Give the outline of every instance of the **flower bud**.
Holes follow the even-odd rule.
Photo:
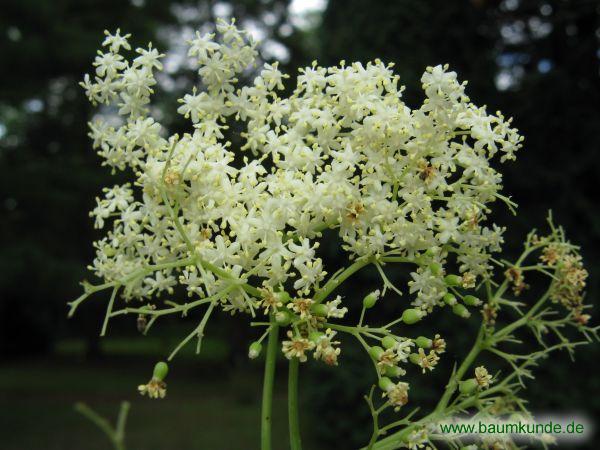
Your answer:
[[[286,326],[291,322],[292,318],[290,311],[282,310],[278,311],[275,315],[275,320],[278,325],[282,326]]]
[[[445,284],[448,286],[457,286],[461,285],[462,281],[462,277],[457,275],[449,274],[451,275],[446,275],[444,278]]]
[[[459,303],[456,303],[452,308],[453,313],[461,317],[466,318],[470,317],[471,314],[465,306]]]
[[[435,256],[436,252],[435,248],[429,248],[425,251],[425,255],[431,257]]]
[[[397,340],[394,338],[390,336],[385,336],[382,340],[382,344],[384,348],[389,349],[395,347],[397,344]]]
[[[316,331],[314,331],[310,333],[308,337],[310,341],[314,342],[312,343],[317,343],[324,334],[322,332]]]
[[[419,347],[422,348],[427,349],[431,348],[433,344],[432,340],[428,338],[423,336],[419,336],[418,338],[414,340],[415,344]]]
[[[423,314],[421,310],[411,308],[404,311],[402,315],[402,320],[404,323],[409,325],[417,322],[422,319]]]
[[[419,365],[421,361],[421,359],[418,353],[411,353],[409,356],[409,361],[414,364]]]
[[[284,304],[286,304],[288,303],[292,300],[290,294],[285,291],[277,291],[279,292],[275,292],[275,295],[278,299],[280,301]]]
[[[326,317],[328,313],[329,310],[328,310],[327,306],[324,305],[319,303],[320,304],[313,304],[311,308],[311,312],[312,311],[314,315],[321,317]]]
[[[394,384],[388,377],[381,377],[379,381],[379,385],[380,389],[386,392],[393,388]]]
[[[103,247],[103,251],[105,255],[109,257],[113,256],[117,253],[115,249],[111,246],[107,245]]]
[[[471,306],[477,306],[482,303],[478,298],[472,295],[465,295],[462,300],[465,304]]]
[[[375,360],[379,360],[381,356],[384,352],[383,348],[382,348],[379,346],[374,346],[369,349],[369,353]]]
[[[256,359],[260,354],[262,350],[262,345],[261,343],[256,341],[252,343],[249,347],[248,353],[248,357],[251,359]]]
[[[449,293],[447,293],[443,296],[443,300],[447,305],[452,306],[456,304],[457,303],[457,299],[456,298],[453,294]]]
[[[168,367],[167,363],[161,361],[161,362],[156,363],[156,364],[153,371],[153,377],[154,379],[162,381],[167,376],[168,372]]]
[[[431,273],[435,276],[438,276],[442,274],[443,270],[442,265],[438,263],[433,263],[429,265],[429,269]]]
[[[467,380],[459,382],[459,390],[461,394],[468,395],[472,394],[477,390],[478,386],[478,385],[477,381],[473,378]]]
[[[363,302],[363,306],[365,309],[369,309],[373,307],[376,303],[378,299],[380,294],[378,290],[376,290],[364,297]]]
[[[405,371],[399,367],[397,366],[386,366],[384,371],[386,376],[391,377],[399,377],[404,375]]]

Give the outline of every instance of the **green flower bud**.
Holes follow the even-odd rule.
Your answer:
[[[376,303],[378,299],[380,294],[378,290],[372,292],[363,298],[363,306],[365,309],[369,309],[373,307]]]
[[[104,254],[109,257],[114,256],[116,253],[116,251],[113,246],[107,245],[103,247]]]
[[[166,376],[167,376],[168,372],[168,367],[167,363],[161,361],[161,362],[156,363],[153,373],[153,378],[157,380],[163,381]]]
[[[308,337],[310,341],[314,342],[312,343],[317,343],[324,334],[322,332],[316,331],[314,331],[310,333]]]
[[[418,338],[414,340],[415,344],[419,347],[422,348],[427,349],[431,348],[433,344],[432,340],[428,338],[423,336],[419,336]]]
[[[443,296],[443,300],[447,305],[452,306],[456,304],[457,303],[457,299],[456,298],[453,294],[449,293],[448,293]]]
[[[381,377],[379,380],[379,385],[380,389],[386,392],[393,388],[394,384],[388,377]]]
[[[400,367],[396,366],[386,366],[384,371],[386,376],[391,377],[399,377],[404,375],[405,373]]]
[[[472,295],[465,295],[462,300],[465,304],[471,306],[477,306],[482,303],[478,298]]]
[[[289,311],[281,310],[283,311],[278,311],[275,315],[275,320],[278,325],[283,326],[288,326],[292,319],[292,315]]]
[[[382,345],[387,349],[389,349],[395,347],[397,344],[397,340],[394,338],[390,336],[387,336],[382,339]]]
[[[472,378],[466,380],[459,383],[459,392],[465,395],[471,395],[477,390],[478,386],[476,379]]]
[[[311,308],[312,311],[314,315],[321,317],[326,317],[328,313],[328,309],[325,305],[318,303],[320,304],[313,304]]]
[[[459,303],[456,303],[452,308],[453,313],[461,317],[466,318],[470,317],[471,314],[465,306]]]
[[[420,362],[420,358],[418,353],[411,353],[409,356],[409,361],[414,364],[419,365]]]
[[[420,310],[411,308],[404,311],[402,315],[402,320],[404,323],[409,325],[417,322],[422,319],[423,314]]]
[[[251,359],[255,359],[261,354],[262,348],[262,344],[257,341],[252,343],[249,347],[248,356]]]
[[[451,275],[446,275],[444,278],[445,284],[448,286],[457,286],[461,285],[462,281],[462,277],[457,275],[455,275],[449,274]]]
[[[435,256],[436,252],[437,251],[433,248],[430,248],[426,250],[425,255],[430,257]]]
[[[383,348],[382,348],[379,346],[374,346],[369,349],[369,353],[375,360],[379,360],[379,359],[384,352]]]
[[[429,269],[431,273],[435,276],[441,275],[443,271],[442,265],[438,263],[433,263],[429,265]]]
[[[285,291],[279,291],[275,293],[275,296],[284,304],[285,304],[289,303],[292,299],[290,295]]]

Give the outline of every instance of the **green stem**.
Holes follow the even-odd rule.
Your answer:
[[[271,324],[268,339],[264,376],[262,401],[261,422],[261,450],[271,450],[272,447],[271,442],[272,405],[274,377],[279,333],[279,327],[275,322],[273,317],[271,317]]]
[[[103,417],[98,414],[84,403],[77,403],[75,406],[75,410],[87,418],[92,422],[106,435],[113,445],[114,450],[126,450],[124,440],[125,434],[124,429],[127,416],[130,406],[128,402],[122,402],[120,409],[116,429]]]
[[[299,411],[298,404],[298,376],[299,362],[298,358],[292,358],[289,363],[288,394],[288,413],[289,423],[290,445],[290,450],[302,450],[301,442],[299,421],[298,412]]]
[[[338,275],[330,279],[317,294],[313,298],[314,303],[320,303],[327,298],[328,295],[333,291],[342,283],[348,278],[356,272],[366,266],[372,262],[372,257],[367,258],[362,258],[356,261],[345,269]]]
[[[495,343],[500,342],[500,340],[522,326],[527,324],[531,317],[542,307],[549,297],[554,286],[553,282],[545,293],[534,305],[528,312],[519,319],[512,323],[497,331],[493,336],[494,341]]]
[[[479,330],[475,343],[449,382],[439,402],[434,411],[438,413],[445,410],[449,401],[456,390],[460,381],[461,381],[466,372],[471,366],[476,358],[483,349],[484,328],[483,323]]]

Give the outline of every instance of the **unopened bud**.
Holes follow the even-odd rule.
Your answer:
[[[465,306],[459,303],[456,303],[452,308],[453,313],[461,317],[466,318],[470,317],[471,314]]]
[[[409,356],[409,361],[414,364],[419,365],[421,361],[421,358],[418,353],[411,353]]]
[[[394,383],[387,377],[381,377],[379,381],[379,385],[380,389],[386,392],[390,390],[394,387]]]
[[[281,310],[283,311],[278,311],[275,315],[275,320],[278,325],[282,326],[286,326],[291,322],[292,318],[291,314],[289,311]]]
[[[478,385],[477,381],[473,378],[467,380],[459,382],[459,390],[462,394],[467,395],[469,395],[473,393],[477,390],[478,386]]]
[[[380,294],[378,290],[373,292],[364,297],[363,302],[363,306],[365,309],[369,309],[373,307],[376,303],[378,299]]]
[[[423,314],[421,310],[411,308],[404,311],[402,315],[402,321],[406,324],[413,324],[417,322],[422,318]]]
[[[457,299],[456,298],[453,294],[449,293],[447,293],[443,296],[443,300],[447,305],[452,306],[456,304],[457,303]]]
[[[387,349],[394,348],[397,344],[397,340],[394,338],[390,336],[385,336],[382,340],[382,345]]]
[[[383,348],[382,348],[379,346],[374,346],[369,349],[369,353],[375,360],[379,360],[381,356],[384,352]]]
[[[423,336],[419,336],[418,338],[414,340],[415,344],[419,347],[422,348],[427,349],[431,348],[433,344],[432,340],[428,338]]]
[[[465,295],[462,300],[465,304],[471,306],[477,306],[481,304],[483,302],[476,297],[472,295]]]
[[[316,304],[312,305],[311,310],[312,311],[314,315],[321,317],[326,317],[328,313],[328,309],[325,305],[318,303],[320,304]]]
[[[166,376],[167,376],[169,368],[168,367],[167,363],[161,361],[161,362],[156,363],[156,364],[153,371],[153,378],[158,380],[163,381]]]
[[[429,269],[431,273],[435,276],[438,276],[442,274],[443,270],[442,265],[438,263],[433,263],[429,265]]]
[[[446,275],[444,278],[445,284],[448,286],[457,286],[461,285],[462,281],[462,277],[457,275],[455,275],[449,274],[451,275]]]
[[[313,342],[313,343],[317,343],[321,338],[321,337],[325,335],[321,332],[318,331],[314,331],[309,334],[309,340]]]
[[[285,291],[277,291],[279,292],[275,292],[275,296],[276,296],[278,300],[285,304],[290,302],[292,300],[290,294]]]
[[[399,377],[404,375],[405,371],[399,367],[397,366],[386,366],[384,371],[386,376],[391,377]]]
[[[261,353],[262,349],[262,345],[261,343],[256,341],[252,343],[249,347],[248,353],[248,357],[251,359],[256,359]]]

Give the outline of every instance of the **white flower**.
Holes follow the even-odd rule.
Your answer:
[[[118,29],[114,35],[107,30],[103,31],[106,37],[102,43],[103,46],[109,47],[109,50],[114,53],[118,53],[121,47],[129,51],[131,48],[127,40],[131,37],[130,33],[123,36],[120,35],[120,29]]]
[[[327,309],[326,318],[343,318],[348,311],[347,307],[338,308],[342,301],[341,296],[338,295],[335,299],[324,303],[324,305]]]
[[[202,63],[207,60],[209,56],[220,48],[219,44],[213,41],[215,35],[208,33],[201,35],[200,32],[196,31],[195,38],[187,42],[189,45],[188,56],[197,58],[198,61]]]
[[[109,168],[130,171],[133,184],[109,190],[92,212],[96,226],[109,228],[105,237],[97,242],[93,269],[99,277],[114,281],[149,265],[195,257],[213,266],[196,274],[188,268],[169,268],[135,281],[126,294],[131,298],[150,297],[183,285],[191,295],[210,295],[234,282],[276,287],[289,285],[305,298],[312,298],[328,273],[317,253],[322,232],[338,236],[349,257],[385,255],[390,252],[412,258],[431,248],[444,249],[438,260],[444,263],[449,254],[462,270],[482,279],[488,275],[493,254],[502,244],[502,230],[488,223],[489,204],[500,197],[501,176],[489,161],[498,153],[501,160],[512,159],[522,140],[508,119],[472,104],[465,94],[465,85],[445,66],[428,67],[421,79],[427,100],[413,110],[402,101],[402,90],[392,66],[379,61],[329,67],[311,66],[301,70],[290,96],[279,95],[288,76],[274,63],[261,65],[254,73],[249,69],[257,60],[256,44],[247,32],[237,29],[234,22],[218,21],[215,34],[196,34],[189,43],[189,55],[196,60],[202,85],[183,95],[177,111],[190,119],[192,127],[181,135],[171,134],[150,111],[162,54],[151,46],[137,49],[130,59],[119,51],[130,50],[128,35],[107,34],[94,66],[94,76],[86,75],[81,83],[90,101],[108,105],[107,111],[118,111],[120,117],[108,113],[89,124],[94,148]],[[411,274],[409,289],[416,297],[414,304],[430,312],[446,292],[443,278],[422,267]],[[257,300],[240,288],[218,303],[224,309],[255,314]],[[338,318],[347,313],[339,298],[324,303],[329,318]],[[235,127],[239,148],[227,139],[229,127]],[[211,271],[228,274],[233,280],[225,280]],[[250,150],[241,159],[235,153]]]

